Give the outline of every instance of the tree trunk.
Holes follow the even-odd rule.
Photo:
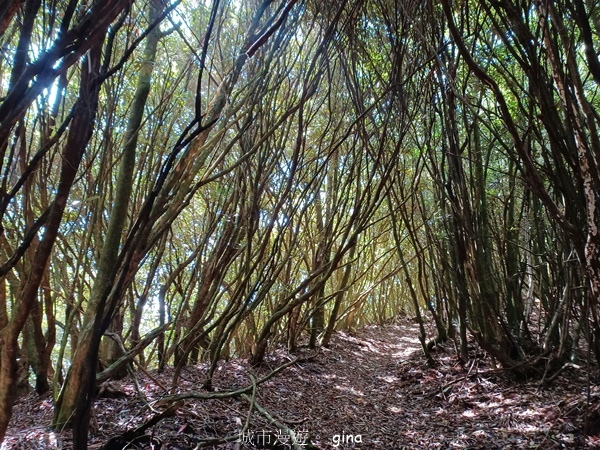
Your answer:
[[[348,287],[352,270],[354,257],[356,249],[356,245],[351,248],[348,258],[348,261],[344,269],[342,281],[334,300],[334,304],[330,315],[329,320],[321,341],[321,346],[327,347],[334,332],[342,302],[343,301],[345,292]]]
[[[61,429],[71,425],[73,419],[77,417],[76,408],[80,398],[85,398],[91,390],[84,381],[95,373],[97,361],[90,362],[90,355],[97,354],[99,350],[95,348],[94,329],[98,317],[105,314],[99,308],[103,295],[112,283],[116,274],[115,262],[119,252],[121,238],[127,219],[128,207],[133,185],[133,174],[135,166],[136,147],[147,98],[150,91],[150,84],[160,31],[159,27],[155,27],[147,36],[143,63],[140,68],[137,87],[127,128],[122,158],[120,163],[114,202],[93,288],[84,319],[84,323],[72,364],[56,403],[53,425]],[[159,15],[159,10],[156,2],[150,0],[148,4],[149,12],[149,23],[154,22]],[[105,362],[108,366],[115,360],[113,351],[105,351],[110,354]],[[79,411],[80,416],[86,415],[83,411]],[[107,344],[108,348],[113,344]],[[87,429],[87,424],[83,426]]]
[[[20,295],[19,303],[14,307],[11,319],[0,335],[0,412],[0,441],[4,436],[12,411],[13,396],[17,379],[17,370],[18,338],[38,294],[38,290],[46,269],[47,263],[55,241],[70,191],[87,144],[91,136],[95,115],[99,89],[96,79],[99,66],[100,54],[94,47],[82,65],[82,71],[79,101],[62,157],[60,180],[55,198],[51,206],[45,226],[44,236],[37,248],[27,283]],[[88,65],[92,70],[88,72]]]

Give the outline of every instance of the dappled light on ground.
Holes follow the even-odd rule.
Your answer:
[[[436,367],[428,368],[421,354],[415,325],[407,322],[381,327],[369,327],[357,333],[338,333],[328,348],[321,349],[316,356],[289,367],[257,388],[255,401],[275,419],[300,434],[305,433],[312,449],[436,449],[581,448],[599,443],[595,436],[584,436],[579,414],[585,394],[585,374],[567,371],[551,386],[539,386],[538,381],[518,382],[504,371],[487,366],[485,360],[473,360],[463,365],[456,357],[450,344],[435,351]],[[240,435],[243,425],[249,420],[246,436],[269,432],[272,437],[281,431],[254,410],[248,419],[248,403],[239,398],[234,399],[186,400],[172,417],[166,417],[147,432],[149,436],[160,441],[163,449],[209,448],[239,450],[257,448],[238,439],[216,445],[208,445],[208,440]],[[157,412],[165,409],[163,400],[173,372],[169,370],[162,374],[140,375],[137,381],[144,398],[140,397],[132,381],[112,382],[112,389],[123,395],[98,400],[93,419],[94,431],[90,448],[98,449],[112,437],[145,423]],[[2,450],[26,448],[47,449],[70,448],[70,434],[54,433],[45,428],[50,420],[52,409],[48,400],[31,396],[17,404],[14,422]],[[282,351],[275,351],[262,368],[251,368],[245,360],[231,360],[221,364],[212,382],[216,393],[249,385],[251,374],[258,379],[291,357]],[[177,393],[201,392],[206,366],[187,367],[182,373]],[[590,397],[597,405],[600,394],[596,388]],[[312,353],[303,347],[299,353]]]

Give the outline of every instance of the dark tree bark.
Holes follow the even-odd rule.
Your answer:
[[[76,108],[76,112],[62,156],[60,180],[55,197],[50,207],[45,226],[44,234],[36,251],[27,282],[19,296],[19,301],[13,310],[7,327],[3,329],[0,338],[1,343],[0,376],[0,441],[4,436],[11,415],[15,389],[17,372],[18,337],[30,313],[44,275],[49,256],[52,250],[71,189],[84,152],[92,133],[98,98],[99,88],[97,80],[100,58],[100,50],[95,46],[83,62],[80,83],[79,100]]]

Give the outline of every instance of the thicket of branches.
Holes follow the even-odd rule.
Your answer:
[[[183,366],[207,361],[206,389],[221,358],[246,355],[259,365],[270,348],[327,345],[334,331],[385,321],[410,312],[421,324],[421,344],[428,359],[435,344],[452,338],[466,359],[470,335],[502,366],[523,374],[552,378],[587,345],[596,361],[600,358],[599,160],[598,107],[600,12],[594,2],[440,2],[373,0],[331,2],[254,0],[204,2],[105,0],[90,1],[6,0],[0,7],[0,440],[6,431],[16,394],[34,381],[36,392],[54,391],[54,427],[73,426],[76,445],[86,445],[90,410],[99,381],[123,376],[132,364],[159,369],[175,366],[174,386]],[[433,319],[437,335],[427,336],[424,317]]]

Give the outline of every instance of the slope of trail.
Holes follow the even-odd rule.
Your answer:
[[[179,406],[175,414],[147,430],[148,438],[136,448],[150,448],[150,436],[154,438],[155,448],[170,449],[213,448],[217,449],[290,448],[285,445],[261,445],[261,440],[287,440],[287,431],[281,431],[259,411],[263,411],[303,439],[308,436],[306,448],[335,449],[466,448],[475,449],[544,448],[583,448],[596,446],[599,442],[596,437],[581,435],[581,410],[585,407],[586,379],[583,373],[565,371],[555,384],[541,388],[536,381],[516,382],[508,373],[485,366],[480,357],[464,365],[455,357],[453,346],[439,347],[435,354],[436,368],[427,368],[417,338],[418,329],[413,323],[401,322],[380,327],[368,327],[356,333],[337,333],[330,346],[308,360],[293,365],[258,387],[254,397],[255,405],[250,416],[248,398],[199,400],[189,399]],[[159,401],[170,384],[172,371],[161,374],[138,374],[137,389],[131,379],[111,383],[110,391],[122,398],[100,398],[96,403],[90,449],[98,449],[111,438],[146,422],[163,407]],[[41,425],[49,423],[52,411],[50,399],[31,396],[24,399],[16,406],[14,419],[2,449],[33,448],[37,449],[70,448],[69,433],[55,433]],[[248,385],[252,375],[258,379],[290,358],[282,352],[275,352],[261,369],[250,368],[246,361],[231,359],[220,366],[214,379],[215,392]],[[205,369],[202,365],[185,369],[178,385],[178,393],[200,392]],[[597,406],[600,393],[595,388],[591,394],[592,404],[588,409],[588,424],[598,417]],[[210,439],[219,439],[225,436],[240,436],[228,443],[210,444]],[[484,355],[478,348],[472,348],[473,356]],[[247,422],[246,434],[238,433]]]

